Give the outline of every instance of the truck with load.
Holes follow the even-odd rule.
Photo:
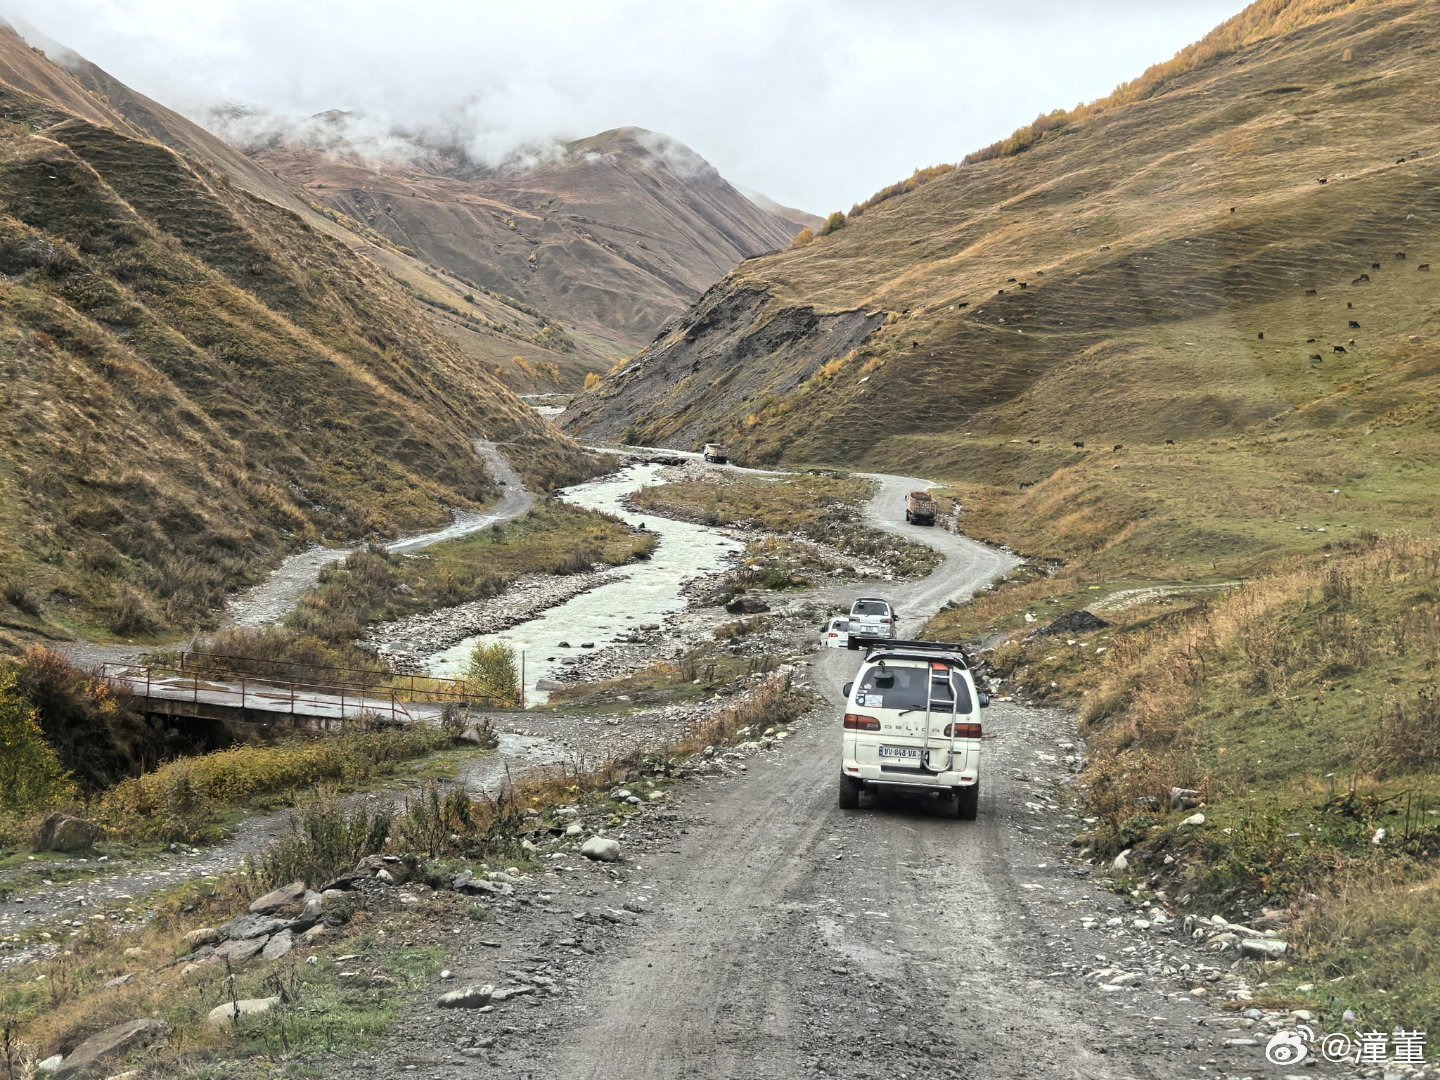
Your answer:
[[[909,493],[906,499],[906,522],[910,523],[929,526],[934,526],[938,509],[936,501],[928,491],[920,490]]]
[[[722,444],[716,443],[706,443],[703,449],[703,458],[707,463],[722,464],[726,464],[728,460],[728,455]]]

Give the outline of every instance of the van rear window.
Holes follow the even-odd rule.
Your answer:
[[[874,615],[885,616],[889,614],[889,605],[882,601],[857,601],[852,608],[851,615]]]
[[[929,697],[935,701],[935,711],[969,713],[973,709],[967,684],[947,669],[894,666],[872,667],[862,677],[856,696],[856,705],[877,708],[924,711],[927,704],[927,680],[936,675]],[[958,692],[958,707],[951,706]]]

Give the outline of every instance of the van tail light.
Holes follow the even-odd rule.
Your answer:
[[[947,724],[944,731],[945,737],[961,739],[980,739],[982,735],[982,725],[978,723],[962,723],[960,724]]]
[[[879,731],[881,726],[877,718],[861,714],[845,713],[843,721],[843,728],[848,730]]]

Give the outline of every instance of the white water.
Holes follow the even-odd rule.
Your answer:
[[[451,676],[461,673],[476,642],[509,643],[523,660],[526,704],[544,703],[548,695],[535,689],[536,683],[564,669],[562,660],[590,653],[580,645],[593,642],[595,649],[603,648],[641,624],[655,623],[685,606],[679,587],[687,580],[722,569],[729,556],[742,550],[743,545],[705,526],[635,513],[622,506],[621,498],[656,481],[661,466],[635,465],[610,478],[567,489],[560,498],[575,505],[615,514],[632,525],[641,525],[661,538],[651,559],[613,569],[613,580],[554,608],[536,618],[499,633],[468,638],[428,659],[426,667],[435,676]]]

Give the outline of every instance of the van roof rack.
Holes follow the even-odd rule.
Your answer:
[[[857,635],[852,635],[851,642],[857,647],[866,649],[867,660],[881,654],[889,658],[901,658],[929,660],[937,653],[944,653],[959,658],[963,666],[968,669],[971,663],[969,655],[964,646],[958,643],[895,639]]]

